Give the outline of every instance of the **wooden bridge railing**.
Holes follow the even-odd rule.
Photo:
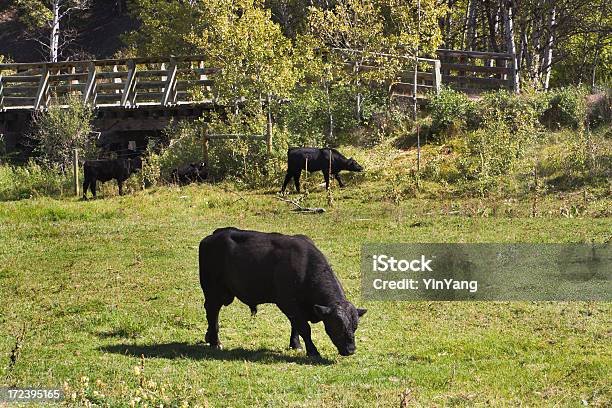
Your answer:
[[[188,56],[186,57],[114,59],[83,61],[72,61],[53,63],[28,63],[0,64],[0,111],[14,109],[26,109],[43,110],[51,103],[63,104],[68,96],[80,98],[84,103],[94,107],[117,106],[128,108],[142,105],[167,106],[181,104],[213,101],[212,88],[214,81],[208,78],[219,70],[204,66],[203,56]]]
[[[365,52],[351,49],[333,48],[332,50],[340,54],[343,58],[346,70],[364,72],[380,70],[387,68],[385,61],[393,61],[398,64],[392,65],[397,69],[394,76],[386,79],[385,83],[389,85],[389,97],[399,96],[406,97],[412,97],[415,92],[414,86],[415,78],[413,69],[415,61],[414,57],[406,55],[381,53],[377,52]],[[442,84],[440,66],[440,61],[436,59],[420,58],[419,56],[416,83],[416,90],[417,98],[422,98],[431,92],[438,93]],[[358,56],[363,60],[369,61],[368,62],[357,64],[354,60],[354,56]]]
[[[471,94],[476,94],[486,90],[497,89],[506,89],[518,91],[514,88],[515,78],[514,55],[506,53],[483,52],[458,50],[438,49],[437,55],[441,62],[442,82],[447,84],[452,88]]]

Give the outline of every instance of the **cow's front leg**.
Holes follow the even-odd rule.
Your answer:
[[[221,308],[221,304],[207,300],[205,302],[206,315],[208,323],[208,328],[205,337],[205,341],[212,347],[221,350],[222,348],[221,342],[219,340],[219,325],[218,321],[219,313]]]
[[[92,195],[94,199],[97,197],[96,192],[97,183],[96,179],[92,179],[89,184]]]
[[[329,189],[330,181],[330,175],[328,171],[324,170],[323,173],[325,181],[325,186],[327,191]]]
[[[298,331],[294,323],[295,322],[291,322],[291,328],[290,343],[289,345],[290,349],[294,349],[301,350],[302,346],[300,342],[299,335]]]
[[[345,186],[344,185],[340,178],[339,173],[335,173],[334,176],[334,177],[338,182],[338,183],[341,188]]]
[[[300,336],[303,338],[306,348],[307,355],[313,357],[320,357],[320,353],[318,351],[311,338],[311,330],[310,326],[306,320],[302,319],[292,319],[292,326],[295,326]]]
[[[118,182],[119,195],[122,196],[123,194],[123,181],[121,180],[117,180]]]

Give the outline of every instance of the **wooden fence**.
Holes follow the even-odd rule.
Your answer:
[[[441,88],[442,82],[440,61],[435,59],[418,58],[417,66],[427,66],[422,70],[417,69],[416,76],[416,94],[417,100],[421,100],[430,93],[438,94]],[[389,94],[390,98],[397,97],[414,97],[415,89],[415,73],[413,69],[412,71],[401,71],[389,87]]]
[[[514,65],[514,54],[502,53],[437,49],[437,55],[441,63],[442,82],[452,88],[470,94],[477,94],[487,90],[496,89],[506,89],[518,91],[515,87],[515,79],[516,71]]]
[[[114,59],[83,61],[71,61],[55,63],[28,63],[0,64],[0,111],[15,109],[26,109],[43,110],[52,103],[64,105],[67,96],[80,98],[83,103],[94,107],[117,106],[128,108],[141,105],[166,106],[199,102],[212,102],[212,87],[215,83],[208,77],[219,71],[214,68],[205,67],[203,56],[187,56],[183,57]]]

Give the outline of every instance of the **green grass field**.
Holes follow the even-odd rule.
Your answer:
[[[384,200],[384,186],[350,186],[334,194],[335,206],[323,215],[294,213],[270,191],[233,192],[228,185],[173,187],[90,201],[39,199],[0,203],[0,386],[66,386],[69,405],[130,406],[130,402],[142,405],[233,407],[399,407],[402,392],[407,406],[578,406],[610,406],[612,402],[612,308],[609,303],[499,302],[365,302],[360,299],[360,246],[367,242],[609,242],[612,229],[611,218],[570,218],[560,215],[561,202],[550,199],[541,203],[543,217],[529,218],[531,202],[445,201],[410,199],[397,204]],[[320,324],[313,325],[313,338],[324,360],[310,360],[304,352],[288,351],[289,323],[274,305],[262,305],[256,318],[251,317],[248,307],[237,301],[221,311],[221,335],[225,350],[216,352],[203,344],[206,323],[197,267],[197,246],[202,238],[221,226],[307,234],[327,256],[354,304],[368,309],[357,331],[357,354],[341,358]],[[307,205],[327,207],[325,193],[318,191],[307,197]],[[592,204],[605,209],[610,199]]]

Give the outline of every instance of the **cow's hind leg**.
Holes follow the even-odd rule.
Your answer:
[[[292,177],[292,174],[289,173],[289,170],[286,174],[281,191],[279,192],[284,193],[285,190]]]
[[[205,341],[212,347],[216,349],[222,349],[222,346],[219,340],[219,321],[218,323],[219,313],[223,303],[206,299],[205,303],[206,315],[208,323],[208,328],[205,337]]]
[[[123,180],[117,180],[118,184],[119,195],[122,196],[123,194]]]
[[[300,193],[300,183],[301,171],[296,173],[295,173],[293,177],[297,193]]]
[[[89,187],[90,181],[88,178],[85,178],[83,182],[82,189],[83,196],[82,197],[83,200],[87,200],[87,191]]]
[[[300,342],[299,335],[297,328],[293,322],[291,322],[291,329],[290,342],[289,347],[292,349],[296,349],[301,350],[302,346]]]
[[[96,179],[91,179],[89,183],[90,189],[92,193],[94,200],[97,196],[96,195],[96,189],[97,183]]]

